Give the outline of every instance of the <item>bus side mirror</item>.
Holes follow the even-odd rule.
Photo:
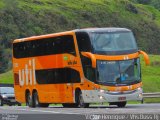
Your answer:
[[[91,59],[93,69],[94,68],[96,68],[96,57],[94,56],[95,55],[89,52],[81,52],[82,55]]]
[[[149,56],[148,56],[146,52],[145,54],[145,52],[140,50],[139,53],[140,54],[142,54],[144,58],[146,66],[147,65],[151,64],[150,63]]]

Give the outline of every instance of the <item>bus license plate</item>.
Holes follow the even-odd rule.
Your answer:
[[[126,100],[126,97],[118,97],[118,100],[121,101]]]

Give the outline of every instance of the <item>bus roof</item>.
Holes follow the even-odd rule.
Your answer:
[[[117,28],[113,27],[109,27],[107,28],[91,28],[79,29],[73,30],[76,32],[114,32],[127,31],[132,31],[126,28]]]
[[[16,39],[12,42],[15,43],[16,43],[20,42],[33,40],[40,39],[49,38],[59,36],[68,34],[66,35],[71,34],[75,31],[65,31],[67,32],[63,32],[48,34],[36,36],[33,36],[24,38]]]
[[[34,36],[23,38],[17,39],[12,42],[14,43],[26,41],[40,39],[53,37],[58,36],[69,34],[72,34],[74,32],[116,32],[120,31],[118,32],[123,31],[131,31],[131,30],[124,28],[117,28],[113,27],[110,27],[106,28],[91,28],[77,29],[70,31],[56,33],[48,34],[44,35]]]

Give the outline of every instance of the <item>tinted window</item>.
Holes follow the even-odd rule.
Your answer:
[[[94,50],[95,53],[102,54],[111,54],[115,55],[120,54],[127,54],[135,52],[137,52],[138,49],[136,43],[135,39],[132,33],[133,32],[127,32],[124,31],[120,32],[104,32],[90,33],[90,37],[91,37]]]
[[[76,83],[80,82],[80,76],[79,72],[73,69],[69,68],[57,68],[59,69],[54,69],[40,70],[36,70],[36,77],[37,83],[42,84],[51,84],[66,83]]]
[[[90,40],[88,33],[84,32],[77,32],[76,34],[77,40],[79,51],[80,52],[83,52],[81,51],[87,52],[91,52],[92,50],[92,48]],[[92,66],[91,59],[88,58],[81,55],[81,53],[80,53],[81,57],[81,60],[83,68],[84,74],[87,79],[91,81],[95,81],[95,71],[93,67],[92,69]]]
[[[84,74],[87,79],[94,82],[96,77],[95,76],[95,69],[93,68],[92,67],[91,59],[90,59],[86,57],[81,56],[83,57],[81,57],[83,68]]]
[[[69,35],[64,35],[66,36],[62,36],[51,38],[40,39],[36,40],[23,42],[15,43],[13,45],[13,54],[15,58],[22,58],[38,56],[48,55],[55,54],[69,53],[70,54],[75,55],[75,50],[73,36]]]
[[[84,51],[85,52],[91,52],[91,48],[92,50],[90,39],[88,34],[84,32],[77,32],[76,35],[78,45],[79,49],[80,52]]]
[[[106,61],[98,60],[97,63],[97,82],[101,84],[112,85],[118,84],[122,84],[126,85],[133,84],[141,82],[140,63],[139,57],[138,59],[127,60],[121,61]]]

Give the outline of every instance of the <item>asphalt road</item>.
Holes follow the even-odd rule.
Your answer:
[[[94,120],[101,119],[105,119],[108,117],[104,115],[117,115],[122,118],[121,119],[117,117],[113,119],[111,120],[118,120],[133,119],[131,120],[141,119],[141,118],[150,120],[151,119],[156,120],[160,120],[160,104],[137,104],[133,105],[129,104],[124,108],[118,108],[115,106],[92,106],[89,108],[64,108],[60,106],[51,106],[48,108],[31,108],[24,106],[6,106],[0,107],[0,119],[5,120],[79,120],[96,119]],[[129,115],[140,115],[138,116],[127,116]],[[121,115],[125,115],[125,117],[126,118],[122,119],[123,116]],[[144,116],[144,115],[148,115],[149,116]]]

